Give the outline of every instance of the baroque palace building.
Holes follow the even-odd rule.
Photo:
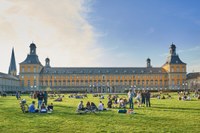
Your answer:
[[[39,60],[38,56],[36,52],[36,46],[33,42],[30,46],[30,52],[24,61],[20,63],[20,71],[19,75],[20,79],[20,85],[26,90],[54,90],[74,92],[99,92],[97,93],[108,92],[110,93],[115,92],[125,92],[131,88],[135,88],[137,90],[147,89],[150,90],[168,90],[166,89],[174,90],[183,89],[183,85],[186,80],[186,63],[182,62],[179,57],[176,53],[176,47],[173,43],[170,47],[169,55],[168,55],[166,63],[160,67],[151,67],[151,60],[148,58],[146,61],[146,67],[63,67],[51,67],[49,58],[45,58],[45,65],[43,66]]]

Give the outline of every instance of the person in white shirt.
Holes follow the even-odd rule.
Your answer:
[[[100,101],[98,108],[99,111],[103,111],[104,109],[104,107],[102,101]]]

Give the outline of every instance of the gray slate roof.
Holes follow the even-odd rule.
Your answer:
[[[26,59],[22,62],[19,64],[41,64],[37,55],[33,54],[28,54]]]
[[[7,74],[0,72],[0,78],[4,78],[14,80],[19,80],[19,77],[17,77]]]
[[[197,73],[191,73],[187,74],[187,80],[192,79],[196,79],[196,78],[200,77],[200,72],[195,72]]]
[[[15,60],[14,49],[12,49],[12,51],[10,63],[8,74],[9,73],[10,75],[11,71],[16,71],[16,61]]]
[[[185,64],[186,66],[186,63],[182,62],[179,57],[178,55],[170,55],[170,57],[169,55],[165,64]]]
[[[139,67],[141,68],[127,67],[128,68],[124,67],[123,68],[117,67],[85,67],[68,67],[64,68],[54,67],[44,67],[41,72],[41,74],[148,74],[152,73],[153,74],[157,74],[162,73],[163,68],[151,68],[143,67],[145,68]],[[168,72],[163,72],[166,73]]]

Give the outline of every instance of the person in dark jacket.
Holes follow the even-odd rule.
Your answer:
[[[144,104],[145,106],[145,94],[146,96],[145,91],[144,89],[143,92],[141,94],[142,100],[141,105],[143,105]]]
[[[151,106],[150,103],[150,92],[148,90],[146,93],[146,107],[150,107]]]
[[[37,94],[38,102],[38,108],[40,109],[41,106],[44,98],[44,96],[42,92],[40,92]]]

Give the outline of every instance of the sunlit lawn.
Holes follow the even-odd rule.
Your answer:
[[[166,132],[175,132],[179,133],[182,132],[186,133],[191,132],[196,133],[200,131],[200,102],[193,98],[192,101],[178,101],[175,93],[171,99],[160,100],[153,98],[151,101],[152,107],[150,108],[143,107],[139,109],[135,104],[135,110],[136,114],[118,114],[118,109],[113,109],[95,114],[94,113],[80,114],[75,113],[77,106],[81,99],[68,98],[68,95],[66,95],[62,102],[53,102],[53,99],[49,99],[49,103],[52,102],[54,103],[54,109],[53,113],[49,114],[42,114],[38,113],[34,114],[28,113],[23,114],[19,106],[19,100],[16,100],[15,96],[0,97],[0,133],[7,133],[12,132],[19,133],[45,133],[50,132],[55,133],[62,132],[60,133],[81,132],[87,133],[100,132],[120,132],[118,133],[127,132],[159,132],[157,133]],[[88,98],[83,99],[85,105],[87,101],[93,101],[98,105],[99,101],[100,101],[98,97],[92,97],[92,95],[88,95]],[[33,99],[31,99],[27,96],[21,96],[27,100],[27,104],[30,104]],[[107,97],[103,100],[102,100],[105,105],[107,104]]]

